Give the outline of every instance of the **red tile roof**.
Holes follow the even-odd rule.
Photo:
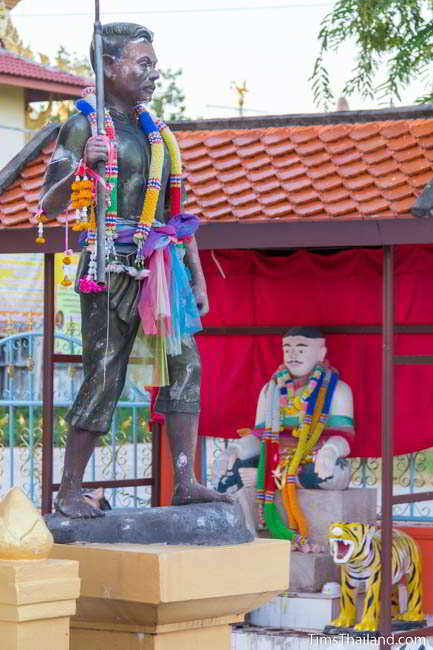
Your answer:
[[[83,88],[89,85],[90,81],[88,79],[45,65],[30,61],[13,53],[0,49],[0,74],[16,77],[28,78],[43,81],[48,81],[66,84],[76,87]]]
[[[363,123],[303,126],[286,126],[267,129],[250,129],[176,132],[182,152],[188,197],[185,209],[200,216],[203,222],[240,221],[244,222],[275,221],[335,220],[412,218],[409,212],[416,198],[433,176],[433,119],[405,119],[396,121],[382,121]],[[0,219],[3,227],[24,226],[33,223],[44,171],[54,147],[52,142],[45,146],[37,158],[22,169],[19,176],[0,197]],[[56,219],[62,223],[63,216]]]
[[[417,196],[433,175],[433,119],[404,120],[363,123],[282,127],[244,131],[227,130],[223,131],[177,133],[183,155],[188,195],[187,210],[199,215],[205,221],[223,220],[242,221],[266,220],[345,219],[361,219],[409,217],[409,211]]]

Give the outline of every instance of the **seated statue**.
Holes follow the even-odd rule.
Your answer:
[[[259,457],[257,477],[257,496],[263,511],[262,518],[274,536],[292,538],[280,521],[275,505],[275,492],[281,491],[280,501],[287,511],[290,531],[298,530],[304,538],[307,532],[305,521],[296,503],[296,487],[341,490],[347,488],[351,478],[351,467],[346,458],[349,454],[354,437],[353,410],[353,396],[350,387],[339,378],[339,373],[326,362],[326,340],[317,327],[292,327],[283,338],[283,362],[262,389],[259,396],[254,430],[241,431],[247,434],[237,444],[248,449],[248,458]],[[219,490],[224,491],[226,480],[221,480]],[[240,478],[246,470],[239,469]],[[252,480],[248,469],[248,482]]]

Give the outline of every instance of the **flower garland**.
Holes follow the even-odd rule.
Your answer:
[[[103,184],[106,190],[105,249],[106,264],[116,268],[116,256],[115,245],[118,207],[117,202],[118,171],[116,133],[113,121],[107,109],[104,118],[104,130],[109,154],[103,180],[81,160],[77,167],[75,181],[72,186],[71,204],[76,214],[76,222],[72,229],[88,231],[86,241],[90,254],[90,260],[87,276],[80,280],[80,291],[86,293],[103,291],[106,287],[96,282],[96,259],[97,255],[95,207],[96,201],[96,186],[98,182]],[[176,138],[167,125],[158,119],[153,120],[152,116],[143,105],[136,110],[138,124],[150,143],[151,153],[151,162],[147,181],[143,207],[133,239],[137,245],[135,264],[137,270],[143,269],[145,262],[143,251],[143,245],[150,233],[155,221],[155,215],[160,193],[164,158],[164,142],[168,149],[171,160],[170,186],[171,190],[171,213],[173,217],[181,213],[181,190],[182,168],[180,151]],[[86,93],[86,97],[77,102],[77,108],[88,118],[93,136],[97,135],[95,101],[94,95]],[[37,243],[44,243],[43,230],[44,214],[37,215],[38,231]]]

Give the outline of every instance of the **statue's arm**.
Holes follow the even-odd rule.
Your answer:
[[[69,203],[71,194],[71,187],[74,180],[77,165],[82,157],[86,143],[91,134],[90,126],[86,117],[81,114],[77,114],[64,123],[59,133],[54,153],[47,168],[41,193],[41,204],[43,212],[49,217],[54,217],[64,212]]]

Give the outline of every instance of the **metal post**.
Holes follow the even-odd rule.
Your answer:
[[[96,105],[96,113],[97,131],[98,135],[105,135],[104,122],[104,85],[103,52],[102,27],[100,20],[99,0],[95,0],[94,48],[95,60]],[[96,267],[96,278],[98,283],[104,284],[105,280],[105,190],[101,183],[97,183],[96,218],[96,248],[97,252]],[[104,178],[105,166],[103,160],[97,164],[97,171],[100,177]]]
[[[380,632],[386,636],[391,632],[392,626],[391,599],[392,595],[392,511],[393,455],[393,432],[394,398],[393,366],[394,320],[393,248],[385,245],[384,250],[383,275],[383,384],[381,441],[382,459],[382,573],[380,608]]]
[[[54,363],[53,359],[54,351],[54,281],[55,257],[53,253],[45,253],[44,258],[44,320],[43,325],[44,329],[43,346],[43,385],[42,394],[43,428],[42,463],[41,508],[43,514],[51,513],[52,507],[53,451],[52,437],[53,427],[53,379]]]

